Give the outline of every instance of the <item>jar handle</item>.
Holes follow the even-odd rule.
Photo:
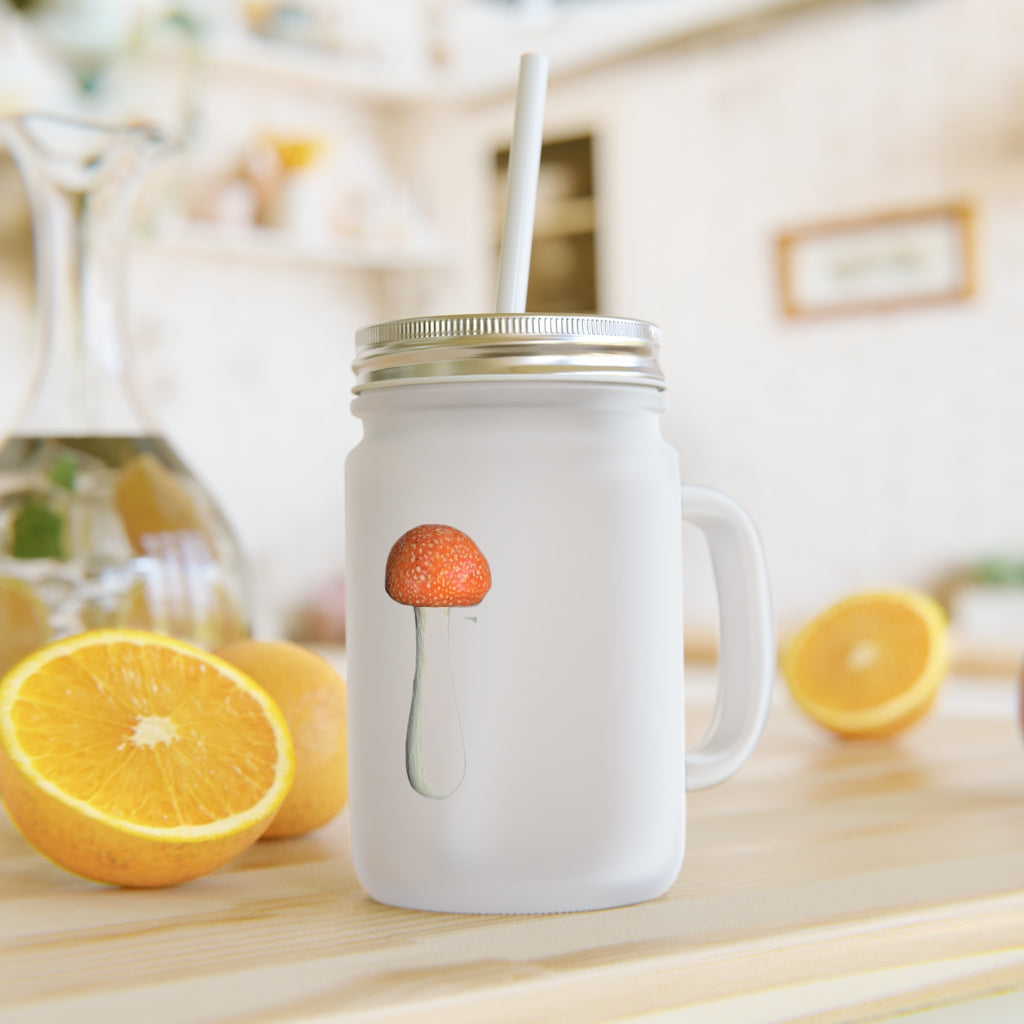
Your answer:
[[[718,692],[712,721],[700,744],[686,753],[686,789],[704,789],[728,779],[749,758],[760,736],[768,715],[776,666],[774,632],[766,563],[757,530],[749,516],[733,499],[716,490],[698,485],[682,484],[682,519],[699,527],[707,538],[718,592],[720,631]]]

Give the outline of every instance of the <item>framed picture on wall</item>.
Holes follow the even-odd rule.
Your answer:
[[[781,233],[776,242],[782,308],[787,317],[798,318],[876,312],[967,299],[975,293],[976,283],[972,210],[965,202],[881,214],[855,219],[809,225]]]

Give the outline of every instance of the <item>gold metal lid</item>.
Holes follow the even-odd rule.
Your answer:
[[[635,384],[664,389],[666,383],[658,362],[660,331],[656,325],[640,320],[595,315],[523,313],[519,314],[469,314],[402,319],[362,328],[356,333],[355,392],[410,383],[521,378],[590,381]]]

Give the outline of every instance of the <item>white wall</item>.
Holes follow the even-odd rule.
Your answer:
[[[601,311],[653,319],[665,329],[664,362],[673,402],[664,429],[681,454],[685,477],[726,489],[744,503],[758,522],[767,547],[780,626],[785,633],[824,604],[856,588],[893,584],[932,587],[947,573],[992,553],[1024,553],[1024,404],[1019,397],[1024,366],[1024,5],[1015,0],[911,0],[829,6],[727,38],[674,47],[560,81],[553,67],[547,117],[548,137],[591,127],[597,134]],[[772,240],[778,231],[802,224],[964,198],[977,210],[981,294],[968,304],[811,323],[786,322],[779,314]],[[448,219],[480,253],[478,265],[443,298],[451,307],[487,307],[493,286],[485,188],[459,178],[448,193]],[[445,148],[445,164],[481,170],[485,155],[511,123],[510,100],[469,109]],[[692,540],[688,585],[691,625],[698,631],[713,625],[713,594],[698,542]]]

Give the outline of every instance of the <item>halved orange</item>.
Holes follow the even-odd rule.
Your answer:
[[[249,676],[213,655],[173,638],[126,630],[102,630],[77,635],[42,648],[15,666],[0,683],[0,790],[12,820],[30,843],[66,869],[97,881],[135,887],[167,886],[204,875],[233,859],[261,835],[288,794],[294,774],[294,752],[285,720],[277,705]]]
[[[894,589],[861,593],[838,602],[810,621],[789,643],[782,658],[782,670],[793,698],[812,718],[838,734],[849,737],[885,736],[901,731],[922,717],[932,704],[948,666],[947,621],[941,606],[931,597],[918,591]]]

